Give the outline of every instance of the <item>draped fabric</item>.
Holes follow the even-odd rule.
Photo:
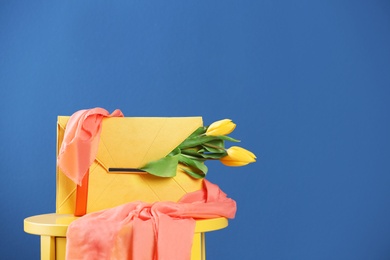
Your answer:
[[[98,149],[100,137],[102,120],[106,117],[123,117],[123,113],[118,109],[111,114],[106,110],[102,108],[94,108],[92,109],[80,110],[74,113],[70,118],[67,124],[62,144],[58,154],[57,162],[64,174],[77,184],[81,185],[84,176],[95,159]]]
[[[235,201],[227,197],[225,193],[216,185],[204,179],[202,189],[183,196],[179,202],[158,202],[152,203],[132,202],[113,208],[88,214],[71,223],[68,229],[66,255],[66,260],[127,260],[186,260],[190,258],[195,225],[195,219],[203,219],[221,217],[234,218],[236,211],[236,205]]]
[[[178,203],[165,201],[166,202],[145,203],[140,201],[127,203],[114,208],[88,214],[76,220],[68,227],[67,236],[66,260],[74,260],[183,260],[190,259],[195,223],[195,219],[203,219],[219,217],[234,218],[236,210],[236,203],[222,192],[218,186],[206,180],[203,180],[203,189],[184,195]],[[95,159],[98,149],[100,137],[102,120],[106,117],[123,117],[121,110],[115,110],[111,115],[107,110],[99,108],[78,111],[71,116],[66,127],[63,141],[58,156],[58,165],[67,177],[80,186],[83,179],[89,168]]]

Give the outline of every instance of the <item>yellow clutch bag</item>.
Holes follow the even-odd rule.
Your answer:
[[[176,176],[171,178],[162,178],[136,170],[150,162],[165,157],[197,129],[203,125],[201,117],[112,117],[103,119],[102,128],[97,156],[90,168],[86,180],[81,187],[77,185],[67,177],[63,173],[57,166],[56,212],[80,215],[117,206],[132,201],[154,202],[159,201],[177,201],[187,193],[201,189],[202,180],[193,178],[183,172],[182,167],[177,168]],[[59,115],[57,129],[57,155],[62,142],[69,117]]]

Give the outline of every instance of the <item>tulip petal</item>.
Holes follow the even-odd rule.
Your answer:
[[[224,165],[231,166],[243,166],[256,161],[256,156],[251,152],[241,147],[235,146],[231,146],[227,151],[227,156],[221,158],[220,160]]]
[[[235,129],[236,125],[237,124],[233,123],[231,119],[222,119],[224,120],[220,120],[213,123],[207,128],[206,133],[207,136],[221,136],[229,134]]]

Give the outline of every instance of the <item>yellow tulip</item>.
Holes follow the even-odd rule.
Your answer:
[[[236,124],[231,121],[233,120],[227,119],[222,119],[224,120],[220,120],[213,123],[207,128],[206,135],[209,136],[221,136],[230,134],[235,128],[236,126]]]
[[[251,152],[241,147],[235,146],[233,146],[226,150],[227,151],[227,155],[221,158],[220,160],[224,165],[229,166],[243,166],[256,161],[256,155]]]

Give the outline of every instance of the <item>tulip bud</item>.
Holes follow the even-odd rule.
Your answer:
[[[230,134],[235,128],[236,126],[236,124],[231,121],[233,120],[227,119],[222,119],[224,120],[220,120],[213,123],[207,128],[206,135],[209,136],[221,136]]]
[[[235,146],[233,146],[226,150],[228,154],[220,159],[221,163],[227,166],[243,166],[256,161],[256,156],[251,152],[241,147]]]

